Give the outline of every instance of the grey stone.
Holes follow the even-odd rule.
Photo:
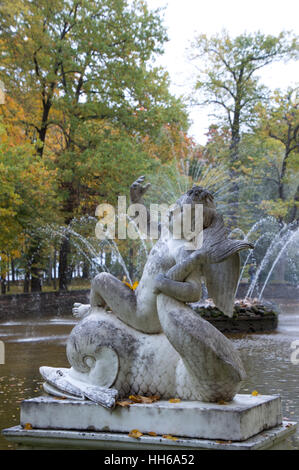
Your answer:
[[[5,438],[11,442],[19,445],[20,449],[63,449],[128,450],[180,450],[184,451],[188,450],[188,463],[192,463],[192,451],[203,450],[295,450],[291,438],[296,430],[296,423],[285,421],[280,425],[270,430],[264,431],[246,441],[238,442],[201,439],[189,438],[179,438],[175,441],[159,436],[156,437],[144,435],[137,439],[132,438],[125,434],[119,433],[84,431],[52,430],[40,429],[24,430],[21,426],[17,426],[6,429],[2,432]],[[151,465],[155,463],[155,455],[152,455]],[[165,460],[166,464],[171,462]]]
[[[113,410],[109,410],[90,401],[82,401],[66,399],[62,400],[46,397],[39,397],[23,401],[21,405],[21,426],[30,423],[34,429],[56,429],[86,431],[102,431],[128,433],[135,428],[145,434],[151,431],[159,435],[167,435],[211,439],[220,439],[236,441],[244,441],[266,429],[282,424],[281,404],[279,396],[257,396],[237,394],[231,403],[224,405],[192,401],[183,401],[179,403],[172,403],[165,401],[159,401],[149,404],[134,404],[127,407],[118,406]]]
[[[115,398],[99,387],[113,388],[121,397],[129,394],[158,395],[162,398],[168,398],[174,395],[184,399],[214,402],[221,400],[230,401],[238,391],[246,374],[238,353],[231,342],[212,325],[195,313],[188,304],[199,300],[201,296],[202,276],[205,280],[208,291],[216,306],[228,316],[232,316],[236,289],[240,270],[239,251],[254,247],[246,241],[229,239],[222,216],[217,213],[212,194],[203,188],[194,186],[176,202],[176,207],[181,213],[185,204],[191,209],[192,222],[195,226],[195,204],[203,204],[202,246],[198,245],[199,233],[178,240],[170,230],[165,235],[160,227],[161,236],[149,254],[139,285],[134,291],[109,273],[100,273],[91,282],[90,305],[74,304],[73,314],[81,319],[71,333],[67,343],[67,355],[71,368],[63,371],[63,379],[59,374],[59,370],[41,367],[42,375],[53,388],[71,393],[72,386],[77,396],[81,394],[104,406],[115,406]],[[149,185],[143,185],[145,177],[141,177],[130,187],[131,201],[139,204]]]

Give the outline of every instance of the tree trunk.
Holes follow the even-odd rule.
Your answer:
[[[24,281],[24,285],[23,288],[24,293],[29,293],[30,279],[30,272],[28,267],[27,265],[26,269]]]
[[[14,283],[16,279],[14,278],[16,278],[15,273],[15,269],[14,260],[12,257],[11,262],[11,268],[12,278],[12,282]]]
[[[70,237],[68,234],[63,240],[63,241],[60,248],[59,257],[59,290],[62,291],[67,291],[68,283],[68,257],[70,250]]]
[[[82,279],[89,279],[89,272],[90,268],[89,263],[87,260],[84,260],[82,274]]]
[[[231,133],[230,156],[230,175],[232,182],[232,187],[231,196],[229,202],[231,206],[230,213],[231,218],[230,227],[231,229],[237,227],[237,218],[239,207],[239,186],[236,180],[238,175],[237,174],[236,164],[239,160],[240,129],[241,115],[242,86],[242,82],[244,69],[241,68],[239,76],[237,83],[237,93],[234,106],[233,120],[231,124]]]
[[[7,292],[10,292],[10,265],[9,258],[8,256],[7,267]]]
[[[239,190],[240,190],[238,182],[236,181],[238,176],[235,164],[239,161],[239,154],[240,132],[240,118],[239,113],[235,113],[234,122],[232,128],[232,136],[230,148],[230,177],[232,182],[231,189],[231,195],[228,202],[229,202],[230,206],[229,212],[230,216],[230,228],[232,229],[237,226],[237,217],[239,206]]]
[[[299,202],[299,186],[298,184],[294,197],[294,204],[290,211],[289,218],[289,222],[292,223],[296,221],[298,222],[299,216],[298,204]]]
[[[0,280],[1,284],[1,294],[6,294],[6,280],[4,276],[2,278],[2,275]]]
[[[31,269],[31,292],[41,292],[42,290],[42,286],[41,281],[40,274],[39,270],[37,266],[32,266]]]

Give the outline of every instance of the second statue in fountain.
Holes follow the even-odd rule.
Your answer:
[[[198,203],[203,205],[202,247],[191,250],[186,248],[186,238],[175,239],[170,229],[167,236],[161,236],[152,249],[146,262],[140,282],[135,291],[109,273],[100,273],[92,281],[89,305],[75,304],[72,312],[81,319],[71,332],[67,342],[67,356],[71,368],[40,367],[40,372],[46,381],[44,387],[47,393],[83,400],[87,398],[108,408],[114,408],[117,399],[132,395],[158,395],[163,399],[175,397],[185,400],[199,400],[208,402],[231,401],[240,388],[245,372],[240,358],[232,343],[212,325],[197,314],[188,304],[200,300],[202,279],[204,279],[209,295],[220,310],[228,316],[232,316],[236,289],[240,270],[239,250],[254,248],[246,241],[229,239],[221,215],[217,213],[212,194],[200,186],[194,186],[175,203],[179,210],[185,205],[190,205],[191,215],[196,213],[193,209]],[[144,185],[144,176],[140,178],[131,185],[130,193],[132,203],[141,203],[143,196],[149,185]]]

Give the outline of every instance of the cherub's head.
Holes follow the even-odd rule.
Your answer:
[[[210,191],[200,186],[193,185],[193,187],[181,196],[176,202],[176,204],[182,206],[185,204],[191,204],[192,208],[196,204],[202,204],[204,208],[207,207],[214,209],[216,209],[213,196]]]
[[[173,206],[170,212],[171,216],[170,221],[170,231],[174,234],[175,230],[173,225],[176,224],[176,232],[184,233],[184,238],[188,240],[195,238],[202,229],[210,225],[212,219],[212,215],[215,213],[216,209],[213,196],[208,190],[203,188],[204,187],[194,185],[194,186],[180,197]],[[190,210],[190,227],[183,226],[187,220],[182,218],[178,217],[179,214],[183,214],[186,209],[186,205]],[[197,209],[201,206],[203,211]]]

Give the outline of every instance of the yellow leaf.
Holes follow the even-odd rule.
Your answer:
[[[144,434],[139,431],[140,430],[135,429],[133,430],[131,430],[129,434],[129,437],[135,438],[137,439],[141,437]]]
[[[132,290],[135,290],[138,286],[139,282],[138,284],[138,281],[136,281],[132,284],[129,283],[124,280],[122,282],[126,285]]]
[[[157,436],[157,433],[153,432],[148,432],[148,436],[149,435],[154,437]]]
[[[132,285],[129,283],[125,281],[121,281],[126,285],[131,289],[132,289]]]
[[[118,401],[117,400],[116,405],[118,405],[122,407],[129,407],[132,403],[132,401],[128,400],[120,400],[122,401]]]
[[[25,423],[24,428],[26,430],[32,430],[33,428],[32,429],[32,424],[30,423]]]
[[[149,404],[154,402],[160,399],[160,397],[155,395],[147,397],[138,395],[131,395],[130,394],[129,399],[133,401],[131,402],[138,403],[142,403]]]
[[[252,396],[258,396],[259,394],[259,392],[255,390],[252,392]]]
[[[163,438],[171,440],[176,441],[179,439],[175,437],[170,435],[162,435]]]
[[[181,401],[181,399],[177,398],[173,398],[168,401],[171,403],[180,403]]]
[[[130,394],[129,399],[133,401],[131,402],[138,403],[142,403],[141,396],[137,395],[131,395]]]

